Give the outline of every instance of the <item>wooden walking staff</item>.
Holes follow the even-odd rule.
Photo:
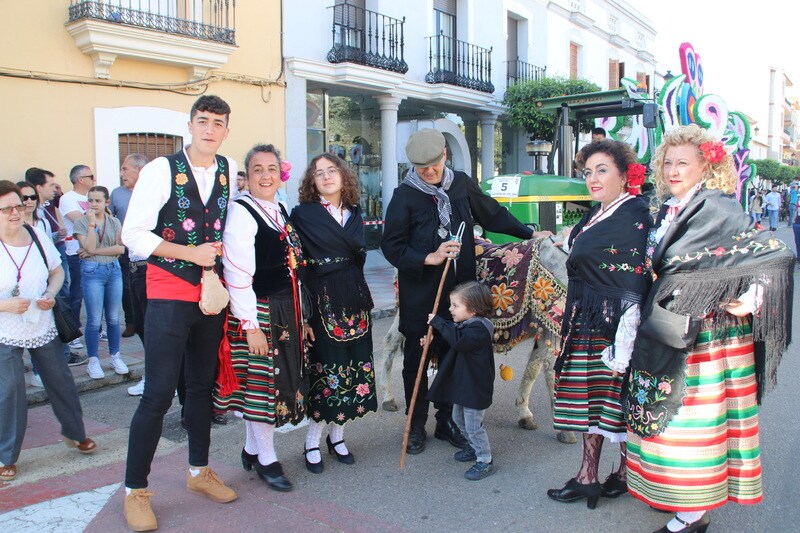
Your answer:
[[[408,409],[404,431],[400,462],[400,467],[402,470],[405,466],[409,436],[413,412],[418,395],[422,377],[426,364],[427,355],[430,344],[430,339],[433,333],[433,327],[429,325],[425,338],[429,340],[424,345],[416,377],[414,388]],[[437,313],[446,278],[453,258],[447,257],[444,268],[437,291],[433,308],[432,315]],[[466,225],[462,222],[454,239],[460,243]]]

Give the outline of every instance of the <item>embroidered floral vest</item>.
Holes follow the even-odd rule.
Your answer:
[[[220,155],[216,155],[217,170],[215,175],[213,188],[206,205],[203,204],[201,195],[184,152],[180,152],[166,157],[170,165],[171,177],[171,194],[169,199],[160,211],[154,233],[166,241],[188,246],[197,246],[201,244],[221,241],[227,213],[227,200],[229,193],[229,185],[227,173],[227,159]],[[196,264],[172,258],[151,256],[148,261],[153,264],[194,285],[200,284],[202,269]],[[217,263],[217,272],[221,272],[219,257]]]

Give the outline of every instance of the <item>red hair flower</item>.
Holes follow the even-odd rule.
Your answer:
[[[646,168],[644,165],[637,163],[633,163],[628,166],[626,174],[628,179],[627,184],[627,193],[636,195],[640,194],[640,187],[644,184],[645,178]]]
[[[712,142],[707,142],[700,145],[699,148],[702,153],[705,160],[713,164],[721,162],[726,153],[723,144],[719,141],[714,141]]]
[[[290,178],[290,173],[292,166],[289,161],[285,160],[281,162],[281,174],[280,178],[282,182],[287,182]]]

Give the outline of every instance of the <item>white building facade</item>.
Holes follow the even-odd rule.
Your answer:
[[[585,77],[605,89],[615,87],[621,77],[636,77],[646,83],[655,77],[655,60],[650,52],[655,36],[652,24],[621,0],[310,0],[283,1],[283,50],[286,85],[286,156],[298,169],[324,150],[339,154],[353,165],[362,183],[362,206],[366,219],[378,221],[407,165],[403,148],[409,135],[421,127],[434,127],[443,131],[447,140],[450,165],[479,179],[533,168],[531,159],[524,154],[525,135],[501,126],[505,110],[502,101],[507,86],[520,80],[552,75]],[[297,184],[289,183],[290,201],[296,201]],[[503,135],[497,147],[501,154],[496,154],[495,134]],[[293,182],[302,178],[300,171],[294,173]]]

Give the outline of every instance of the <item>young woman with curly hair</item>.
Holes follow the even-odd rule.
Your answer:
[[[371,311],[373,303],[363,272],[366,255],[363,222],[359,205],[360,193],[357,178],[345,161],[328,153],[313,158],[300,185],[300,204],[293,209],[291,217],[302,242],[306,264],[303,280],[311,293],[312,311],[308,318],[314,341],[309,354],[309,376],[308,413],[310,420],[304,452],[307,470],[320,474],[324,469],[318,444],[325,426],[330,423],[330,432],[326,440],[328,452],[335,455],[339,463],[352,464],[356,460],[344,443],[344,426],[348,421],[377,410],[373,364]]]

